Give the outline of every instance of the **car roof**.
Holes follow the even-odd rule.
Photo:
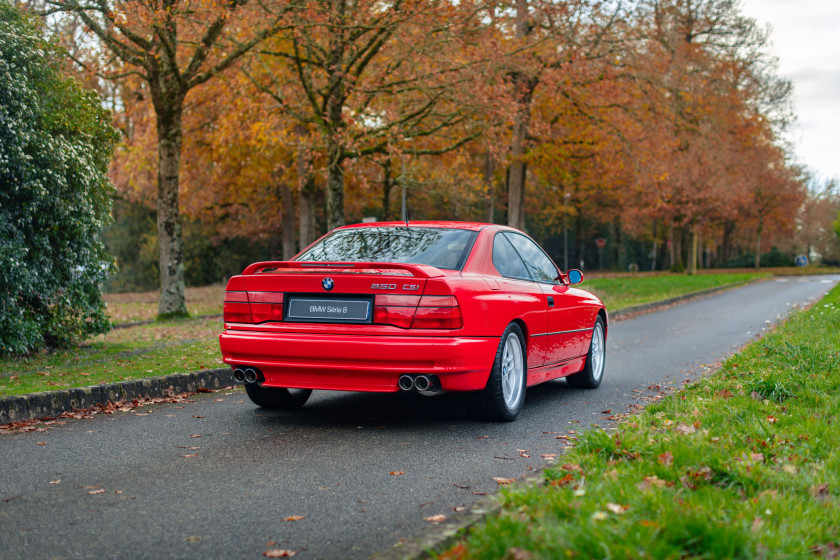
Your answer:
[[[460,229],[474,231],[479,231],[484,228],[491,226],[491,224],[476,222],[446,221],[390,221],[388,222],[379,222],[361,223],[343,226],[336,229],[342,229],[366,227],[412,227],[435,228]]]

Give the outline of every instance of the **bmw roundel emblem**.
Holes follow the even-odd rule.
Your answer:
[[[327,291],[332,290],[334,286],[334,282],[331,278],[327,277],[322,280],[322,287]]]

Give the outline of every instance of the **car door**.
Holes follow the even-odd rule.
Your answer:
[[[528,327],[529,340],[527,344],[528,349],[527,360],[528,369],[543,366],[545,362],[545,344],[544,335],[546,331],[546,316],[544,310],[544,304],[545,298],[539,285],[533,281],[523,260],[502,232],[495,234],[493,242],[493,265],[501,276],[498,280],[502,292],[515,301]]]
[[[545,353],[545,365],[550,366],[576,358],[580,355],[581,342],[586,333],[587,326],[581,308],[583,301],[561,281],[558,269],[541,248],[531,239],[521,234],[513,232],[504,233],[525,264],[529,274],[540,288],[546,311],[546,331],[543,337],[543,345]]]

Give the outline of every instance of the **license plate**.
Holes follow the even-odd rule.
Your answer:
[[[371,323],[371,299],[316,298],[291,296],[289,300],[286,319],[290,321],[305,322],[346,323]]]

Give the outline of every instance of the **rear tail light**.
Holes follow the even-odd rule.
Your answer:
[[[457,299],[453,296],[422,296],[410,328],[440,329],[458,329],[463,327],[463,320],[461,310],[458,304]]]
[[[376,295],[374,306],[374,324],[388,324],[403,328],[440,329],[457,329],[463,327],[463,318],[457,300],[454,296],[417,296],[395,295]]]
[[[225,322],[248,323],[252,323],[253,319],[248,301],[248,295],[246,291],[233,290],[229,290],[225,292],[223,308],[223,319]]]
[[[410,328],[421,296],[399,295],[389,295],[379,294],[375,296],[373,322],[375,324],[388,324],[404,328]]]
[[[227,290],[225,294],[223,318],[225,322],[252,323],[260,323],[268,321],[283,321],[283,293],[275,292],[249,292],[242,290]]]

